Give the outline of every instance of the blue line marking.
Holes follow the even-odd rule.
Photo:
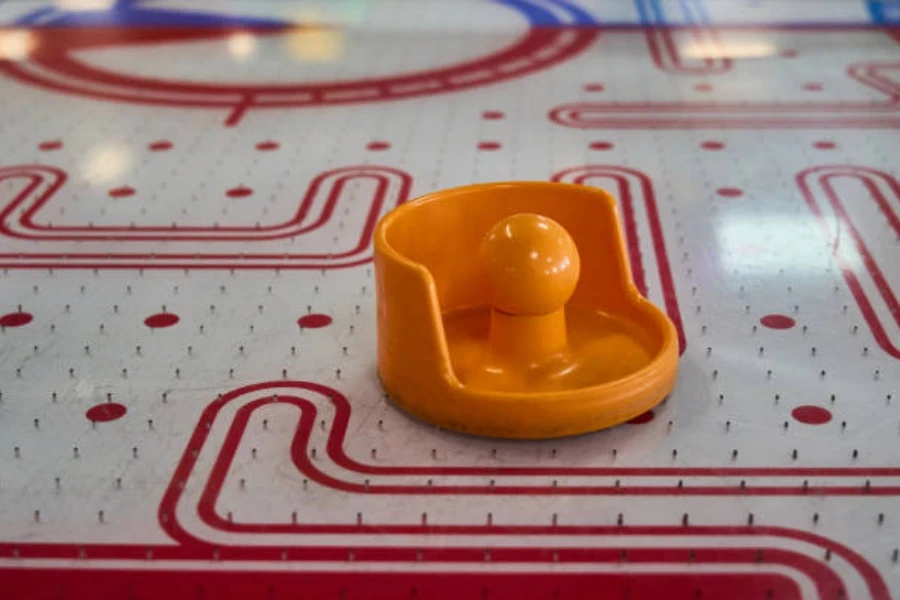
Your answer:
[[[654,24],[661,25],[667,24],[667,22],[662,5],[661,6],[660,0],[649,0],[651,9],[653,13],[654,17]]]
[[[234,16],[209,12],[196,12],[152,7],[142,4],[140,0],[116,0],[110,9],[91,11],[68,11],[47,7],[35,10],[17,19],[16,24],[36,26],[153,26],[242,27],[277,27],[291,24],[281,19]],[[531,27],[576,26],[594,26],[598,21],[586,10],[567,0],[492,0],[511,8],[525,17]],[[548,5],[556,6],[566,12],[569,19],[563,20],[546,7]]]
[[[641,26],[645,26],[650,24],[650,20],[644,0],[634,0],[634,5],[639,17],[639,22]]]
[[[56,12],[56,9],[52,7],[43,7],[26,14],[16,20],[13,24],[20,25],[26,25],[35,23],[41,20],[45,16]]]
[[[95,11],[66,11],[47,7],[36,10],[18,19],[16,24],[38,26],[174,26],[222,27],[229,26],[260,27],[276,27],[290,24],[279,19],[234,16],[209,12],[195,12],[152,7],[141,4],[140,0],[117,0],[110,9]],[[492,0],[507,6],[524,16],[532,27],[575,26],[594,26],[598,22],[589,12],[567,0]],[[563,20],[546,7],[548,5],[556,6],[566,12],[569,19]]]
[[[665,23],[665,18],[661,7],[658,0],[635,0],[635,4],[642,25],[655,25]]]
[[[596,25],[597,21],[590,13],[578,6],[565,0],[492,0],[495,2],[510,7],[525,16],[531,26],[536,27],[564,26],[568,25],[587,26]],[[567,12],[572,19],[570,22],[564,22],[558,16],[541,4],[551,4],[563,9]]]
[[[879,25],[883,25],[900,24],[900,0],[868,0],[867,5],[868,10],[872,23]]]
[[[232,16],[222,14],[146,8],[141,7],[138,0],[118,0],[113,6],[106,10],[72,12],[48,7],[38,9],[16,20],[17,25],[48,26],[161,26],[167,25],[182,26],[214,26],[275,27],[289,24],[281,20],[249,17]],[[44,18],[52,14],[51,19]]]
[[[531,26],[536,27],[543,27],[560,25],[562,24],[553,12],[524,0],[493,0],[497,3],[508,6],[521,13],[528,21]]]
[[[66,11],[49,6],[38,8],[16,19],[14,25],[38,27],[43,26],[187,26],[210,27],[277,27],[291,25],[291,22],[275,18],[233,16],[211,12],[192,12],[148,6],[144,0],[117,0],[111,9],[100,11]],[[524,17],[532,27],[589,26],[623,29],[670,25],[661,0],[632,0],[638,21],[601,21],[570,0],[490,0],[511,8]],[[860,0],[868,11],[868,18],[857,21],[785,21],[731,24],[721,24],[727,26],[752,28],[758,26],[811,29],[835,27],[856,27],[868,25],[900,25],[900,0]],[[681,10],[687,23],[713,24],[705,0],[679,0]],[[556,7],[568,17],[564,19],[548,9],[547,5]]]
[[[565,9],[575,18],[572,24],[582,26],[596,25],[598,22],[591,14],[584,9],[572,3],[562,0],[546,0],[546,1]]]
[[[662,25],[667,25],[668,23],[663,6],[659,0],[635,0],[635,6],[638,12],[641,25],[649,26]]]

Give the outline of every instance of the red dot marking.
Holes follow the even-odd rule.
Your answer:
[[[366,148],[371,151],[381,151],[386,150],[390,148],[390,143],[383,141],[373,141],[368,144]]]
[[[814,91],[818,92],[823,90],[823,86],[821,83],[813,82],[804,84],[803,88],[808,91]]]
[[[487,151],[492,151],[497,150],[501,148],[501,144],[499,142],[491,141],[485,142],[480,142],[477,149]]]
[[[799,422],[810,425],[820,425],[831,421],[832,415],[830,411],[822,407],[811,405],[802,405],[793,409],[791,414],[794,419]]]
[[[725,188],[720,188],[716,191],[719,196],[732,198],[735,197],[739,197],[743,195],[743,191],[737,188],[727,187],[723,187]]]
[[[725,145],[724,143],[716,141],[705,141],[701,143],[701,148],[705,150],[718,151],[724,149]]]
[[[178,323],[180,319],[177,315],[170,313],[158,313],[147,317],[144,321],[145,325],[151,328],[160,328],[169,327]]]
[[[91,422],[107,422],[119,419],[126,414],[127,408],[121,404],[112,402],[109,402],[96,405],[86,411],[85,415]]]
[[[268,140],[255,145],[256,150],[261,151],[272,151],[276,150],[280,148],[280,144],[272,140]]]
[[[785,49],[780,52],[780,56],[784,58],[794,58],[798,56],[798,51],[795,49]]]
[[[129,197],[135,194],[136,190],[128,186],[121,187],[109,190],[108,195],[112,198],[120,198]]]
[[[173,145],[170,141],[166,140],[161,140],[152,143],[148,145],[148,149],[155,152],[166,151],[172,149]]]
[[[836,143],[829,141],[818,141],[813,144],[814,147],[821,150],[828,150],[836,148]]]
[[[588,83],[583,86],[583,90],[590,92],[602,92],[605,90],[605,86],[600,83]]]
[[[253,189],[243,186],[239,186],[234,188],[227,190],[226,195],[231,198],[242,198],[247,197],[253,194]]]
[[[596,141],[589,144],[589,149],[603,151],[612,149],[614,146],[614,144],[610,142],[600,141]]]
[[[10,313],[0,316],[0,326],[5,327],[18,327],[23,326],[29,323],[33,320],[33,316],[29,313],[25,312],[13,312],[15,313]]]
[[[482,118],[488,120],[496,120],[503,119],[506,115],[501,111],[484,111],[482,114]]]
[[[298,325],[303,328],[322,328],[332,323],[332,319],[330,316],[323,314],[310,314],[302,317],[297,321]]]
[[[693,90],[700,92],[709,92],[713,89],[711,84],[707,83],[701,83],[694,85]]]
[[[779,330],[788,329],[794,327],[796,323],[794,319],[786,315],[778,314],[770,314],[764,316],[760,319],[760,323],[765,327],[772,329],[781,329]]]
[[[647,423],[651,421],[655,418],[655,412],[651,409],[627,421],[627,423],[632,424],[642,424]]]
[[[63,145],[62,141],[58,140],[52,140],[43,142],[38,145],[39,150],[44,151],[53,151],[61,149]]]

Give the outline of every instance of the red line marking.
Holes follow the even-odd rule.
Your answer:
[[[225,124],[226,127],[233,127],[238,125],[252,105],[254,101],[253,96],[248,94],[237,104],[234,107],[226,119]]]
[[[647,295],[647,285],[644,270],[639,236],[633,208],[633,192],[626,175],[637,178],[640,183],[640,193],[644,203],[652,239],[652,244],[657,261],[661,289],[667,313],[675,325],[678,337],[680,353],[684,352],[687,343],[668,257],[653,186],[648,176],[642,172],[629,168],[613,165],[586,165],[567,169],[557,173],[552,177],[552,181],[561,181],[570,180],[581,185],[593,178],[609,178],[615,180],[619,189],[618,199],[621,204],[632,275],[639,290],[643,295]]]
[[[839,244],[832,238],[829,226],[830,219],[823,214],[811,185],[811,179],[823,191],[837,218],[842,230],[846,230],[863,261],[863,265],[898,327],[900,327],[900,303],[865,242],[846,210],[840,197],[832,185],[832,180],[839,177],[854,178],[862,183],[896,235],[900,237],[900,220],[876,182],[880,181],[890,189],[895,202],[900,201],[900,185],[890,174],[871,168],[846,165],[829,165],[807,169],[797,174],[796,182],[808,206],[821,225],[847,284],[879,346],[892,357],[900,359],[900,349],[892,342],[873,307],[865,290],[860,283],[855,269],[842,258]]]
[[[842,585],[836,574],[824,572],[821,561],[790,551],[766,548],[727,548],[727,536],[776,536],[822,546],[847,561],[857,570],[874,598],[886,598],[887,589],[877,569],[846,546],[807,532],[769,527],[667,526],[542,526],[377,525],[356,523],[345,525],[290,524],[288,531],[299,533],[306,531],[379,535],[421,533],[440,535],[614,535],[624,541],[629,536],[668,535],[724,536],[721,547],[690,549],[690,562],[784,564],[803,571],[814,580],[820,593]],[[218,546],[193,537],[178,522],[176,506],[210,430],[207,426],[225,404],[245,394],[281,388],[307,389],[325,395],[335,403],[336,414],[326,450],[331,458],[336,431],[345,436],[350,404],[335,390],[309,382],[274,382],[251,385],[229,392],[209,405],[201,417],[161,501],[159,515],[161,525],[167,533],[180,542],[180,547],[164,546],[152,552],[156,559],[190,555],[208,558],[212,549],[220,560],[345,560],[348,552],[353,551],[357,561],[484,562],[484,549],[455,547],[422,549],[401,547],[351,548],[336,546],[315,547],[253,546]],[[611,548],[565,548],[555,552],[554,562],[621,561],[620,549]],[[543,548],[491,548],[492,562],[547,562],[549,552]],[[291,397],[290,401],[302,407],[303,413],[291,452],[296,461],[299,447],[306,463],[305,443],[316,420],[315,407],[306,400]],[[23,558],[71,552],[72,545],[3,544],[0,549]],[[146,552],[146,546],[95,546],[77,546],[80,556],[128,558]],[[666,562],[683,561],[686,549],[656,548],[628,548],[629,563],[652,561],[652,556],[666,556]],[[231,426],[224,444],[235,449],[252,410],[275,400],[263,398],[242,407]],[[210,511],[217,481],[221,482],[228,470],[228,451],[222,451],[214,467],[201,500]],[[242,526],[261,527],[268,533],[285,526],[279,524],[252,524]],[[833,578],[825,587],[823,579]],[[224,522],[230,527],[243,525]]]
[[[230,530],[258,529],[268,533],[287,532],[302,533],[306,532],[346,534],[350,533],[376,535],[423,533],[439,535],[506,535],[515,534],[538,535],[673,535],[677,532],[697,536],[720,535],[775,535],[823,546],[846,560],[858,570],[876,598],[885,587],[876,569],[847,547],[810,533],[767,527],[666,527],[522,526],[394,525],[357,523],[342,525],[307,524],[239,524],[222,521],[223,526]],[[186,549],[201,549],[215,546],[192,537],[178,521],[176,505],[210,430],[206,426],[224,404],[249,391],[275,387],[303,388],[327,394],[332,400],[344,398],[334,390],[307,381],[252,385],[230,392],[207,407],[199,422],[160,504],[159,516],[162,527]],[[221,451],[197,509],[208,514],[215,504],[216,487],[221,485],[238,442],[252,410],[274,401],[270,398],[263,398],[240,408],[224,442],[230,449]],[[413,550],[418,561],[448,561],[471,560],[483,562],[483,550],[462,548],[418,549],[393,547],[355,549],[355,560],[412,560]],[[720,547],[697,549],[691,553],[693,562],[760,562],[760,554],[753,548],[731,549]],[[221,548],[221,559],[288,560],[283,547],[254,546]],[[315,407],[306,400],[290,397],[290,401],[302,407],[304,413],[292,446],[292,455],[298,460],[298,448],[302,448],[303,461],[307,464],[305,445],[316,420]],[[582,549],[567,548],[557,553],[556,562],[595,561],[602,557],[622,561],[618,548]],[[492,548],[492,561],[547,561],[547,550],[531,548]],[[290,560],[342,560],[346,558],[346,547],[291,548]],[[798,558],[813,564],[816,571],[823,569],[821,562],[789,551],[765,549],[765,562],[781,564],[793,563],[794,568],[803,568],[792,562]],[[629,563],[649,561],[649,554],[661,552],[676,561],[680,551],[656,548],[629,549]],[[327,450],[331,457],[332,441],[330,437]],[[338,414],[332,431],[339,427]],[[335,409],[343,410],[336,402]]]
[[[620,569],[627,569],[627,564],[718,564],[727,574],[730,565],[755,564],[760,571],[766,565],[781,565],[801,572],[814,582],[819,597],[841,597],[844,587],[840,577],[826,564],[794,551],[768,547],[748,548],[723,547],[731,536],[771,535],[818,544],[849,562],[863,579],[872,598],[889,599],[888,588],[875,568],[852,550],[828,539],[793,530],[776,528],[676,527],[640,527],[622,526],[592,533],[598,535],[616,536],[625,542],[632,536],[676,536],[681,535],[722,536],[723,548],[655,548],[631,547],[623,543],[617,548],[547,548],[543,549],[490,547],[491,561],[497,563],[544,563],[550,562],[594,564],[623,564],[621,551],[626,550],[628,559]],[[234,560],[280,562],[319,561],[347,561],[351,551],[356,562],[374,561],[472,564],[485,563],[485,548],[442,548],[376,547],[354,548],[328,546],[324,547],[214,546],[199,540],[189,539],[180,545],[50,544],[0,544],[0,554],[19,558],[140,560],[146,562],[148,550],[154,560],[207,561],[214,559],[225,562]],[[0,569],[0,577],[18,574],[28,569]],[[560,527],[557,532],[562,535],[572,534],[570,528]],[[217,568],[216,577],[228,572]],[[629,572],[629,577],[644,575]],[[103,572],[90,568],[87,572]]]
[[[187,260],[198,259],[246,260],[251,259],[285,259],[285,264],[273,268],[287,267],[289,260],[303,259],[336,260],[354,256],[369,247],[372,232],[385,203],[391,201],[398,205],[408,200],[412,177],[401,170],[381,166],[354,166],[325,171],[312,180],[294,216],[288,221],[273,225],[254,227],[204,227],[106,226],[46,226],[33,222],[37,212],[57,193],[67,180],[66,172],[56,168],[37,165],[0,168],[0,181],[19,178],[28,180],[29,184],[0,212],[0,233],[16,239],[66,241],[239,241],[245,242],[280,239],[302,235],[319,229],[330,221],[348,183],[356,179],[373,179],[377,185],[365,223],[356,246],[352,250],[330,254],[221,254],[155,254],[151,257],[146,255],[69,253],[66,258],[121,259],[148,258],[150,263],[165,259]],[[19,225],[25,229],[44,233],[40,235],[29,235],[10,228],[9,221],[18,210],[29,201],[33,203],[19,215]],[[309,211],[321,193],[328,193],[319,215],[310,216]],[[24,258],[35,257],[59,258],[59,254],[35,255],[13,253],[0,254],[0,258]],[[390,189],[391,178],[400,183],[392,194]],[[39,186],[50,183],[42,192],[37,193]]]
[[[679,530],[686,535],[776,535],[824,546],[844,558],[856,568],[874,593],[885,586],[877,571],[849,548],[809,533],[764,527],[665,527],[523,526],[394,525],[384,524],[239,524],[222,521],[223,527],[231,531],[251,529],[272,533],[282,532],[349,533],[376,535],[422,533],[441,535],[511,535],[670,535]],[[185,548],[209,548],[210,544],[197,539],[187,532],[178,521],[176,505],[210,431],[206,426],[227,402],[252,391],[276,387],[304,388],[326,394],[335,404],[336,414],[327,448],[328,455],[334,460],[335,432],[345,436],[349,405],[339,393],[323,386],[306,382],[287,382],[249,386],[230,392],[210,405],[204,412],[160,504],[159,516],[162,527]],[[217,523],[214,514],[215,499],[251,412],[257,408],[273,402],[275,398],[263,398],[242,406],[232,423],[221,451],[202,495],[198,509],[205,521]],[[306,467],[311,467],[306,451],[306,443],[316,420],[315,407],[308,401],[292,397],[282,399],[299,406],[304,411],[290,453]],[[703,548],[692,553],[694,562],[731,562],[722,555],[743,555],[742,560],[760,562],[756,549]],[[493,561],[516,560],[547,561],[547,552],[539,548],[491,549]],[[355,560],[410,560],[410,548],[355,549]],[[555,558],[559,562],[595,560],[604,555],[621,560],[617,549],[567,549]],[[417,560],[463,561],[470,550],[462,548],[416,550]],[[345,557],[346,548],[325,547],[292,549],[291,560],[302,560],[301,556],[319,560],[329,560],[329,554],[337,555],[337,561]],[[272,556],[272,551],[284,549],[267,547],[223,549],[222,559],[249,558],[263,560]],[[771,563],[774,555],[782,558],[774,561],[783,564],[798,557],[792,552],[765,549],[766,562]],[[629,550],[629,562],[641,562],[641,552],[677,552],[655,548],[641,548],[634,557]],[[473,560],[483,561],[483,550],[478,549]],[[821,561],[801,557],[821,569]],[[305,473],[321,478],[313,467]]]
[[[377,184],[372,206],[364,224],[356,247],[346,251],[330,253],[199,253],[110,253],[98,252],[46,253],[22,252],[0,253],[0,267],[16,269],[203,269],[280,270],[349,268],[370,262],[372,257],[363,255],[370,245],[372,232],[385,202],[392,202],[391,207],[401,204],[409,198],[412,180],[407,173],[390,167],[363,166],[337,169],[318,175],[312,182],[294,220],[279,226],[292,225],[298,228],[278,233],[249,236],[216,234],[216,240],[246,241],[267,240],[299,235],[323,226],[331,217],[345,184],[355,177],[373,178]],[[16,167],[0,168],[0,180],[16,177],[24,178],[29,182],[15,199],[0,210],[0,233],[15,238],[33,239],[10,229],[8,223],[17,206],[36,193],[42,184],[47,185],[19,222],[37,228],[30,220],[34,214],[65,183],[66,173],[56,168],[32,165]],[[181,232],[193,230],[219,232],[266,232],[267,228],[209,228],[121,227],[112,229],[130,234],[122,238],[139,241],[164,240],[173,241],[208,240]],[[299,221],[305,218],[312,200],[327,183],[328,194],[321,214],[310,225],[302,225]],[[51,239],[69,239],[56,234],[64,228],[47,228]],[[102,235],[90,241],[109,241],[112,234]],[[390,178],[395,180],[395,189],[388,195]],[[103,232],[103,227],[93,227],[81,231]],[[141,231],[162,232],[162,235],[141,235]]]
[[[0,71],[23,82],[48,90],[106,100],[163,106],[230,109],[225,126],[236,126],[250,109],[298,107],[381,101],[455,91],[515,78],[541,70],[571,58],[587,48],[600,34],[595,28],[531,28],[511,46],[481,58],[446,67],[400,75],[333,83],[303,83],[280,85],[248,85],[187,82],[129,75],[82,63],[73,56],[78,50],[100,47],[131,45],[138,43],[164,43],[189,39],[215,39],[230,35],[235,30],[223,29],[196,30],[189,28],[166,29],[146,28],[142,31],[114,28],[82,28],[73,33],[68,29],[34,29],[41,51],[32,56],[32,62],[42,70],[34,72],[28,70],[29,64],[0,63]],[[282,33],[280,28],[241,30],[258,36]],[[485,77],[471,78],[466,75],[485,72]],[[514,70],[501,68],[510,64],[522,65]]]
[[[584,129],[613,127],[624,128],[775,128],[793,129],[814,128],[900,128],[900,83],[885,76],[886,72],[900,70],[900,63],[856,63],[847,68],[847,76],[866,87],[882,92],[886,97],[878,101],[794,102],[599,102],[565,104],[554,108],[547,114],[551,121],[564,126]],[[834,113],[830,118],[823,117],[824,113]],[[783,116],[792,112],[798,115]]]
[[[775,527],[669,526],[535,526],[382,525],[355,524],[329,526],[334,533],[365,533],[373,535],[420,533],[439,535],[546,535],[551,549],[553,536],[613,536],[622,542],[615,548],[559,548],[551,558],[548,547],[490,547],[491,561],[499,563],[514,562],[621,563],[621,548],[628,548],[628,564],[688,562],[718,564],[764,564],[783,565],[802,572],[815,582],[820,593],[843,589],[839,576],[819,560],[790,550],[766,547],[762,544],[740,548],[728,548],[729,539],[767,536],[799,541],[826,549],[849,563],[866,583],[871,595],[876,598],[887,598],[887,589],[877,570],[853,550],[832,540],[806,532]],[[161,526],[179,545],[113,544],[51,544],[7,542],[0,544],[0,555],[21,558],[146,559],[149,550],[154,560],[208,560],[214,556],[221,561],[245,560],[260,561],[344,561],[352,551],[356,561],[483,563],[485,549],[453,546],[439,548],[315,546],[221,546],[195,538],[179,523],[175,508],[210,431],[207,427],[224,405],[244,395],[284,388],[305,389],[324,395],[349,414],[349,403],[337,392],[318,383],[289,381],[260,383],[230,391],[212,403],[204,410],[161,501],[158,514]],[[721,537],[721,543],[713,547],[698,548],[670,547],[629,547],[631,536],[690,537]],[[314,425],[316,413],[306,410],[300,427]],[[337,413],[331,436],[342,426],[338,421],[345,418]],[[259,400],[244,407],[246,417]],[[235,432],[240,424],[237,418],[229,431]],[[293,442],[295,450],[302,439],[298,435]],[[331,452],[332,442],[329,438],[327,452]],[[347,433],[344,419],[342,436]]]
[[[639,129],[767,129],[792,130],[821,129],[900,129],[900,119],[843,118],[839,117],[815,119],[796,117],[783,117],[775,118],[750,116],[741,118],[717,117],[712,118],[699,116],[666,118],[662,117],[633,118],[616,115],[585,119],[580,114],[581,109],[589,111],[595,106],[586,104],[572,104],[561,106],[551,110],[548,116],[551,120],[563,126],[584,129],[600,129],[611,128],[632,130]],[[571,117],[566,111],[576,112],[578,117]]]
[[[316,423],[317,411],[313,402],[289,395],[279,395],[277,403],[287,405],[293,404],[301,410],[301,419],[291,446],[292,459],[299,472],[320,485],[341,491],[369,495],[492,495],[607,496],[639,495],[646,496],[713,496],[756,495],[775,496],[812,495],[900,495],[900,487],[866,489],[861,486],[818,486],[811,488],[780,486],[748,485],[742,488],[736,485],[675,486],[674,482],[664,485],[628,485],[624,483],[589,486],[543,485],[480,485],[396,484],[363,483],[336,478],[318,469],[309,457],[309,440]],[[228,531],[256,531],[255,525],[242,526],[222,519],[214,512],[218,497],[252,412],[273,402],[273,398],[262,398],[238,409],[198,505],[199,515],[209,526]],[[340,423],[335,419],[335,433],[329,435],[327,450],[329,458],[337,465],[355,473],[379,476],[404,474],[427,476],[476,474],[477,467],[430,467],[422,466],[394,467],[360,463],[346,455],[343,448],[350,411],[349,404],[343,399],[339,401],[332,399],[336,411],[340,411]],[[591,472],[608,476],[638,475],[638,471],[653,472],[655,468],[559,468],[555,471],[538,467],[520,467],[491,471],[487,469],[479,475],[536,475],[543,470],[546,475],[579,476]],[[713,476],[753,476],[768,468],[684,468],[677,474],[682,475],[704,471]],[[265,525],[266,531],[279,526]],[[284,524],[288,531],[292,524]]]
[[[392,466],[361,463],[346,455],[343,448],[348,428],[351,408],[346,398],[334,389],[316,383],[299,381],[274,381],[250,385],[230,391],[208,405],[201,417],[170,485],[173,493],[178,490],[178,483],[187,481],[208,434],[207,423],[212,423],[225,405],[242,397],[257,394],[266,396],[251,403],[241,418],[232,423],[219,458],[224,461],[229,448],[236,449],[250,412],[275,400],[271,393],[279,393],[277,402],[293,403],[301,408],[303,414],[292,447],[292,455],[297,465],[313,474],[319,470],[307,460],[306,442],[316,417],[316,406],[306,400],[278,392],[287,389],[311,391],[325,397],[334,407],[335,415],[326,446],[327,456],[340,468],[363,475],[394,476],[479,476],[596,477],[629,476],[665,478],[665,485],[617,488],[612,484],[591,488],[591,493],[618,494],[691,495],[697,491],[705,495],[755,495],[759,489],[766,495],[836,494],[845,495],[892,495],[900,493],[899,487],[823,486],[814,488],[790,487],[753,487],[749,484],[743,491],[737,486],[684,487],[676,489],[671,477],[870,477],[900,477],[900,467],[576,467],[554,466],[489,467],[416,465],[410,466]],[[484,493],[494,495],[511,493],[580,495],[585,488],[570,486],[551,486],[548,481],[546,485],[509,488],[502,485],[461,488],[450,486],[440,492],[429,491],[440,487],[421,485],[402,492],[420,494],[441,493],[452,489],[454,493]],[[337,482],[338,489],[368,493],[382,493],[385,489],[374,484],[367,489],[362,484]],[[223,477],[227,471],[227,465],[218,467]],[[216,477],[211,476],[210,480],[215,486]]]
[[[371,262],[371,257],[344,262],[332,261],[330,256],[320,262],[299,262],[307,260],[316,260],[304,255],[288,255],[283,263],[250,263],[246,256],[232,255],[228,259],[241,262],[227,263],[169,262],[158,264],[137,261],[131,262],[104,263],[98,262],[82,263],[74,262],[22,262],[18,260],[6,263],[0,262],[0,269],[39,270],[43,269],[60,270],[90,269],[117,270],[222,270],[226,269],[254,271],[262,270],[277,271],[336,269],[343,269],[357,267]],[[101,261],[118,260],[123,257],[115,255],[104,254],[91,256],[93,260]],[[45,255],[0,255],[0,258],[12,256],[17,259],[27,258],[31,260],[48,257]],[[207,256],[191,256],[184,259],[207,260]],[[146,261],[157,257],[140,255],[136,258]],[[70,255],[53,255],[50,257],[68,259]],[[135,257],[128,257],[129,261]]]
[[[65,600],[117,600],[130,596],[134,590],[140,590],[141,597],[175,600],[196,600],[202,589],[202,597],[229,600],[267,598],[371,598],[375,592],[379,598],[422,598],[430,600],[457,600],[461,598],[481,598],[488,592],[490,600],[519,600],[525,598],[591,599],[597,590],[603,590],[604,597],[628,598],[632,600],[657,600],[662,592],[666,598],[693,598],[701,591],[704,598],[727,598],[731,600],[754,600],[768,595],[779,600],[799,600],[802,596],[799,586],[786,575],[768,572],[734,573],[675,573],[671,572],[617,573],[563,573],[559,572],[506,574],[475,571],[468,573],[405,572],[377,573],[342,570],[339,574],[328,572],[243,571],[234,567],[224,570],[133,569],[65,569],[45,567],[0,573],[3,589],[14,598],[55,598],[65,589]],[[834,578],[827,578],[821,585],[826,591],[836,594]]]

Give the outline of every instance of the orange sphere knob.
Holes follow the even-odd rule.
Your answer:
[[[560,224],[544,216],[530,213],[519,213],[502,219],[488,232],[482,244],[482,254],[491,287],[493,305],[496,310],[513,316],[538,316],[550,314],[561,310],[571,297],[577,285],[580,273],[580,260],[577,248],[572,238]]]

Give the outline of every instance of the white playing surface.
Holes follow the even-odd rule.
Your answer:
[[[26,24],[0,31],[0,460],[0,578],[16,598],[49,593],[26,575],[44,572],[66,598],[129,597],[97,577],[83,589],[64,572],[161,571],[158,594],[182,572],[347,573],[327,579],[272,579],[271,597],[397,597],[442,597],[429,576],[460,571],[474,598],[593,598],[601,588],[617,598],[884,598],[900,595],[900,303],[900,37],[870,25],[862,2],[832,2],[805,18],[784,7],[756,17],[760,3],[734,1],[662,2],[663,20],[697,25],[682,30],[569,27],[579,12],[556,0],[527,0],[559,21],[532,29],[516,2],[448,3],[425,10],[397,2],[303,6],[293,13],[276,3],[231,3],[230,14],[318,23],[319,28],[257,31],[249,27],[187,35],[162,25],[141,40],[124,24],[42,33]],[[392,207],[427,192],[461,184],[512,179],[553,179],[603,187],[621,199],[636,274],[649,297],[679,323],[685,341],[676,390],[651,415],[598,434],[544,442],[513,442],[465,437],[412,420],[384,397],[376,377],[371,225]],[[653,2],[580,3],[596,21],[639,24],[638,4],[654,18]],[[45,3],[0,3],[0,18],[11,24]],[[542,573],[547,583],[519,586],[495,573]],[[162,10],[212,10],[209,2],[149,2]],[[365,579],[391,571],[406,579]],[[801,28],[803,18],[829,27]]]

